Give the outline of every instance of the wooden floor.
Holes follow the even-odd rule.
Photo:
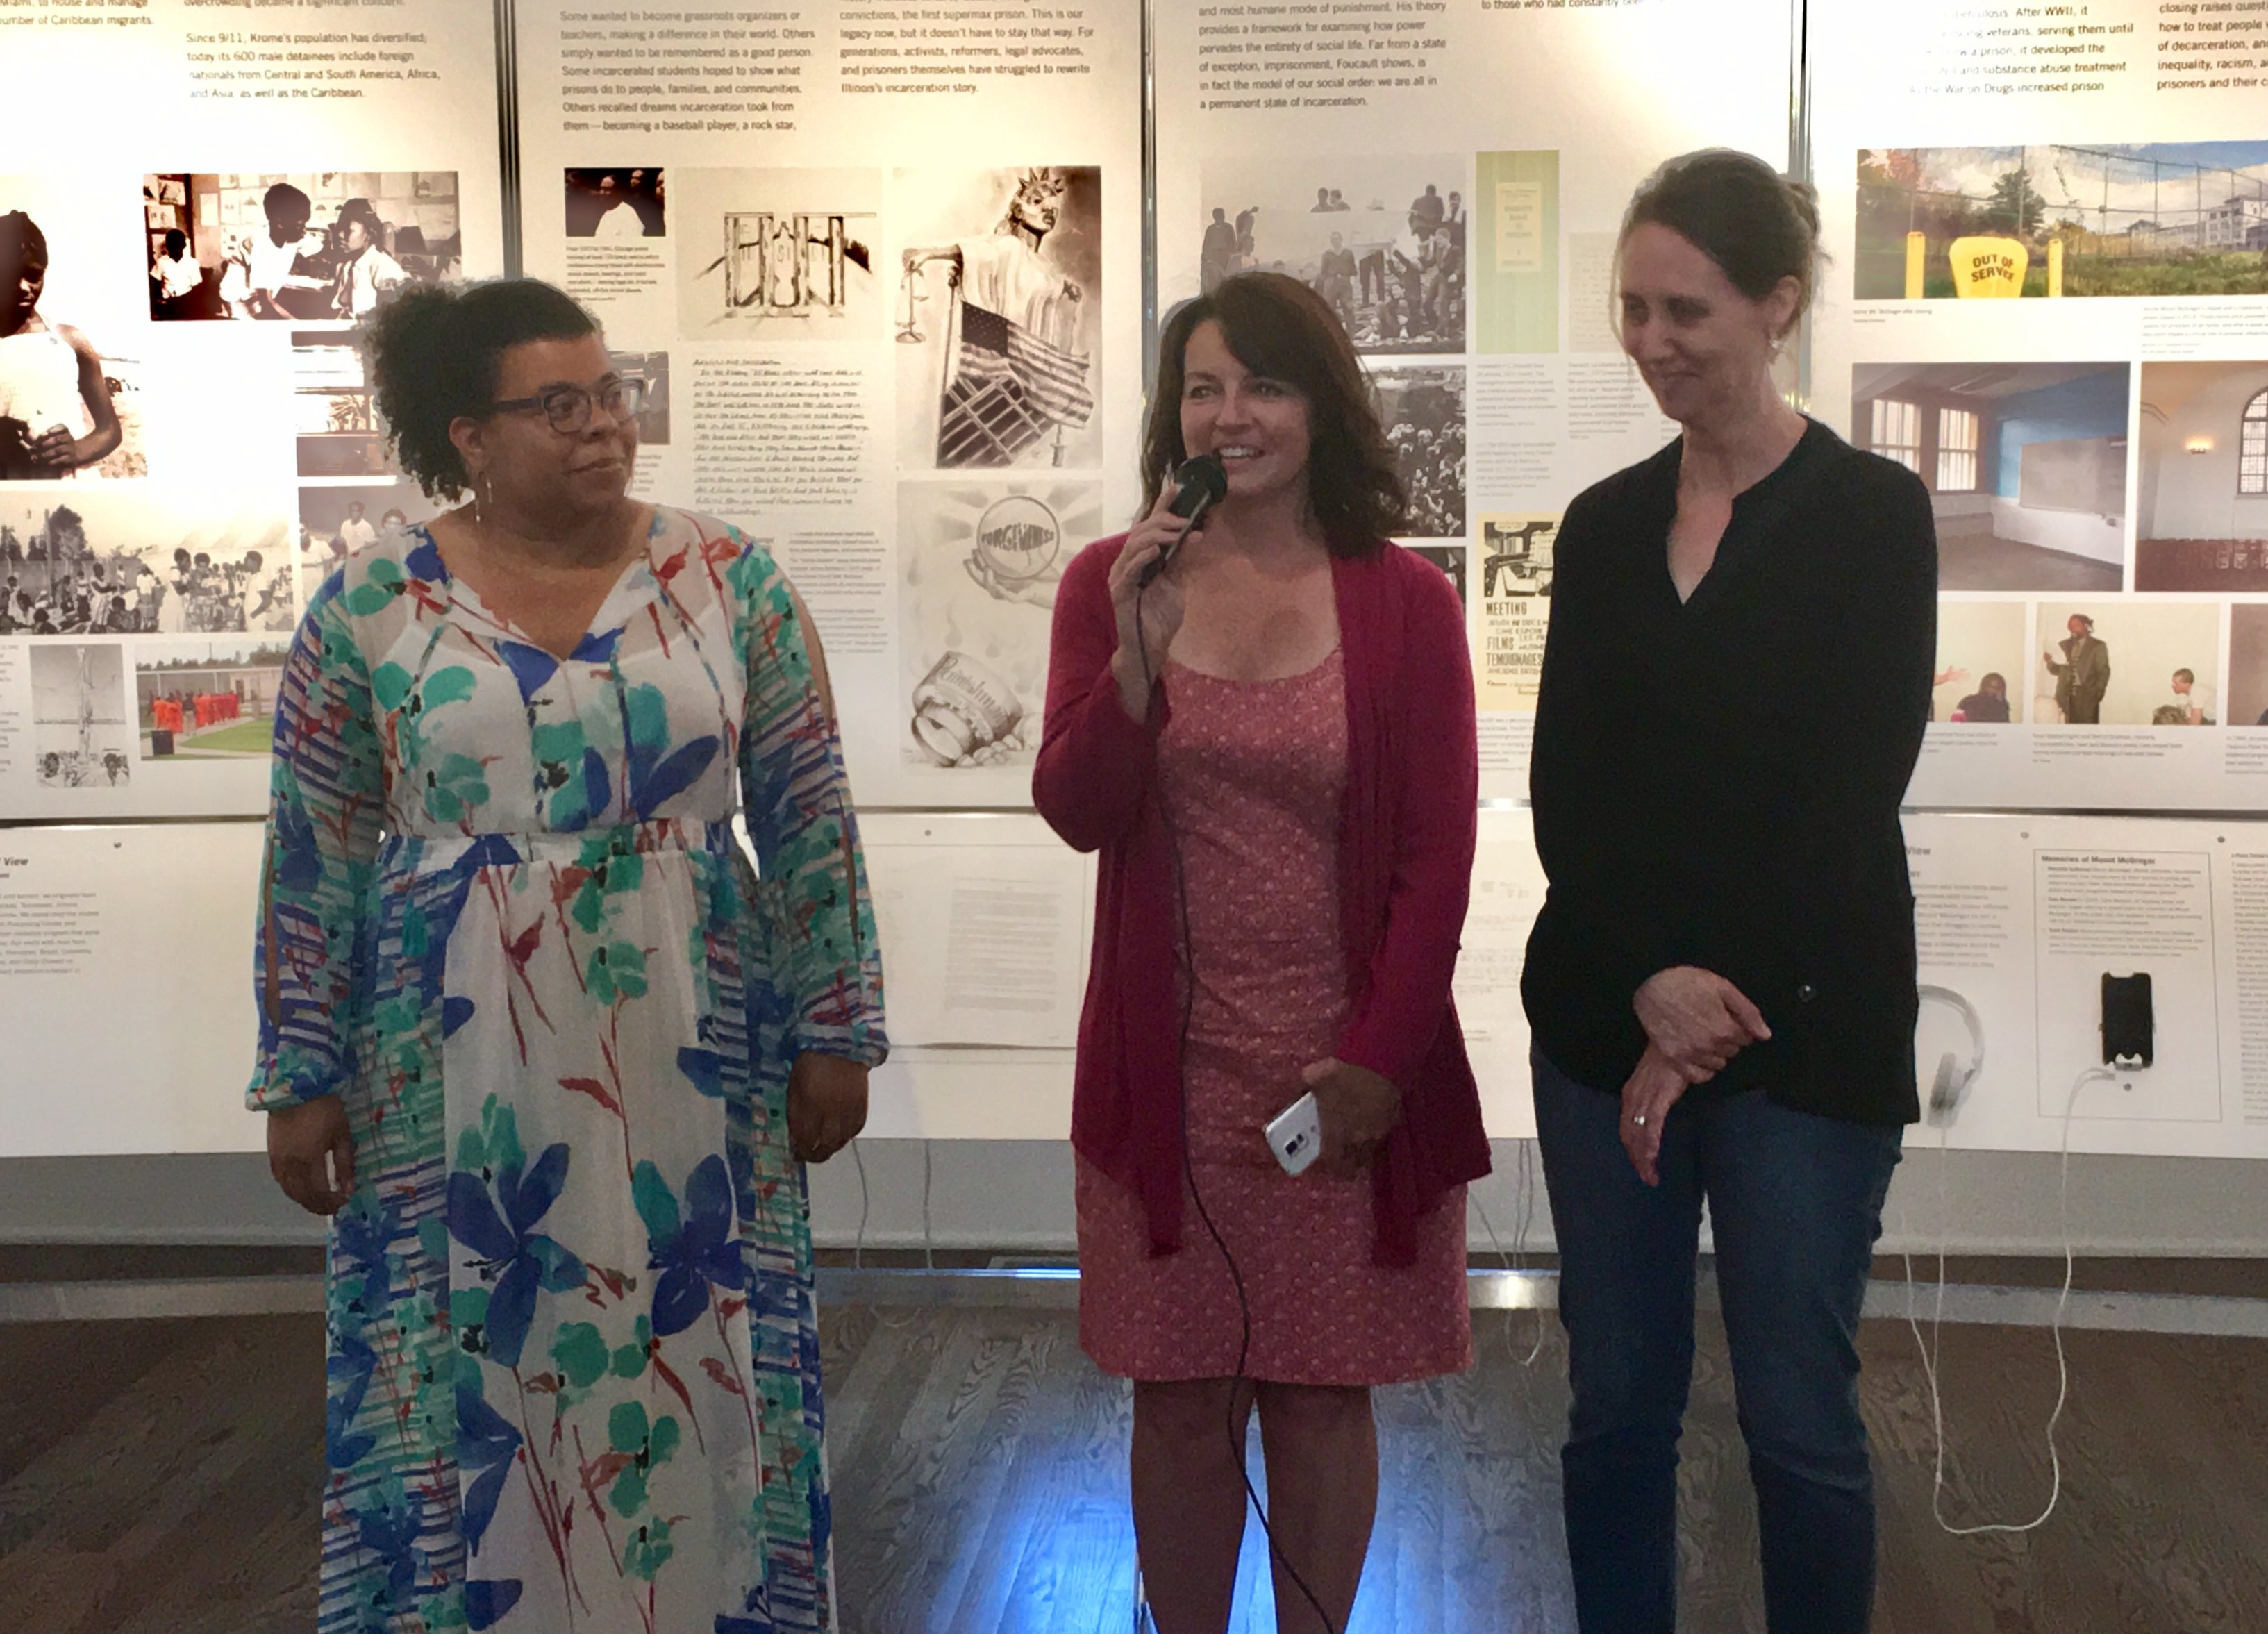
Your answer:
[[[320,1321],[288,1318],[0,1327],[0,1630],[266,1634],[311,1629],[321,1436]],[[843,1626],[853,1634],[1123,1634],[1131,1628],[1132,1542],[1125,1502],[1126,1389],[1085,1362],[1068,1313],[830,1311],[824,1322]],[[2029,1535],[1950,1538],[1930,1518],[1930,1399],[1904,1324],[1875,1321],[1865,1332],[1867,1410],[1881,1470],[1883,1568],[1877,1627],[1886,1634],[2268,1631],[2268,1346],[2257,1342],[2094,1333],[2067,1335],[2074,1390],[2062,1431],[2065,1491],[2054,1519]],[[1568,1630],[1573,1627],[1560,1536],[1556,1447],[1565,1399],[1557,1331],[1526,1368],[1535,1316],[1489,1314],[1479,1365],[1467,1376],[1379,1393],[1385,1497],[1354,1630]],[[2049,1487],[2041,1431],[2055,1384],[2052,1347],[2042,1330],[1946,1329],[1949,1520],[2029,1518]],[[1709,1633],[1760,1629],[1754,1520],[1719,1329],[1706,1322],[1684,1449],[1683,1626]],[[1253,1528],[1236,1627],[1271,1628]]]

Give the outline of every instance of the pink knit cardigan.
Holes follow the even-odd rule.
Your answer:
[[[1416,1223],[1451,1188],[1490,1171],[1477,1092],[1450,996],[1476,843],[1477,781],[1474,692],[1462,612],[1449,579],[1424,559],[1383,541],[1368,555],[1332,560],[1348,715],[1349,763],[1337,840],[1342,930],[1351,1006],[1337,1056],[1390,1079],[1403,1093],[1403,1115],[1372,1169],[1378,1264],[1406,1265],[1415,1258]],[[1093,959],[1079,1035],[1072,1120],[1074,1149],[1142,1197],[1152,1254],[1176,1252],[1182,1235],[1179,1039],[1171,852],[1156,796],[1158,738],[1171,709],[1162,677],[1146,724],[1128,718],[1109,667],[1117,640],[1107,580],[1123,534],[1087,546],[1067,569],[1056,597],[1044,736],[1033,776],[1035,806],[1075,850],[1101,852]]]

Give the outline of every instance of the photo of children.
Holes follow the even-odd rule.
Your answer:
[[[51,322],[40,311],[51,256],[47,237],[31,214],[17,210],[0,213],[0,481],[57,480],[85,472],[118,475],[142,475],[139,450],[128,451],[108,370],[92,341],[70,324]]]
[[[74,494],[67,504],[54,503],[49,494],[0,494],[0,635],[45,637],[97,633],[122,635],[291,630],[296,622],[288,529],[283,517],[240,507],[230,496],[160,493],[121,486]]]
[[[432,282],[457,275],[463,259],[456,175],[453,172],[265,173],[174,173],[144,175],[143,205],[147,228],[151,316],[162,320],[214,320],[350,321],[369,314],[385,291],[409,282]]]

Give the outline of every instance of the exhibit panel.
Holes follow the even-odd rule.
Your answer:
[[[2258,636],[2268,579],[2268,142],[2261,139],[2268,19],[2243,6],[2103,0],[2085,7],[1980,9],[1941,0],[1896,10],[1827,0],[1809,7],[1811,155],[1832,265],[1811,334],[1812,409],[1853,441],[1915,469],[1930,489],[1940,535],[1941,617],[1933,726],[1909,798],[1922,806],[2240,811],[2268,795],[2268,653]]]
[[[932,4],[652,12],[524,8],[517,27],[523,236],[527,272],[563,283],[600,314],[624,372],[645,388],[637,493],[718,516],[762,539],[793,578],[826,638],[855,786],[867,806],[1029,807],[1055,586],[1077,549],[1130,519],[1142,383],[1142,33],[1138,6]]]
[[[504,269],[494,26],[490,8],[436,0],[259,9],[136,0],[134,5],[0,7],[0,98],[20,139],[0,161],[0,254],[11,298],[23,271],[45,269],[33,297],[0,313],[0,819],[80,819],[257,813],[266,807],[269,716],[281,664],[305,600],[347,548],[426,513],[417,495],[394,478],[349,330],[386,292],[410,283],[495,274]]]
[[[1550,602],[1553,541],[1566,502],[1587,485],[1653,453],[1675,433],[1620,349],[1610,300],[1613,247],[1624,209],[1638,183],[1665,158],[1705,145],[1735,146],[1783,167],[1789,155],[1794,15],[1786,0],[1656,0],[1616,7],[1382,3],[1251,7],[1156,0],[1152,12],[1157,168],[1157,277],[1160,312],[1247,268],[1282,271],[1312,283],[1341,315],[1372,373],[1410,504],[1409,543],[1449,574],[1466,602],[1479,689],[1484,795],[1525,798],[1529,732]]]

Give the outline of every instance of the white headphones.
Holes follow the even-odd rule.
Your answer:
[[[1974,1005],[1960,992],[1937,985],[1920,985],[1917,992],[1923,1002],[1934,1000],[1957,1012],[1972,1043],[1970,1056],[1964,1065],[1957,1065],[1954,1053],[1943,1053],[1936,1066],[1933,1085],[1925,1100],[1925,1122],[1938,1127],[1951,1126],[1967,1093],[1981,1073],[1986,1055],[1983,1022]]]

